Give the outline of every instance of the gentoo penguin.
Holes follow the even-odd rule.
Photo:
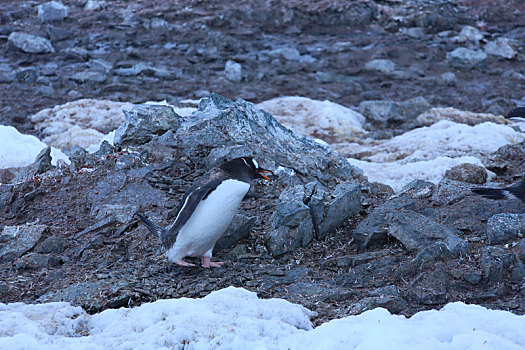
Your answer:
[[[195,266],[183,260],[184,256],[201,257],[202,266],[207,268],[212,267],[220,267],[224,262],[211,262],[213,248],[217,241],[224,233],[231,222],[242,200],[250,188],[250,181],[259,178],[270,180],[264,173],[274,174],[269,170],[261,168],[252,157],[239,157],[223,163],[215,167],[206,173],[192,185],[184,195],[179,206],[175,220],[172,224],[165,228],[160,227],[141,215],[137,214],[151,232],[159,236],[162,243],[165,248],[168,260],[182,266]]]
[[[474,193],[479,194],[487,198],[499,200],[500,199],[518,198],[525,203],[525,176],[520,182],[504,188],[499,189],[497,188],[485,188],[487,187],[479,188],[473,188],[471,189]]]

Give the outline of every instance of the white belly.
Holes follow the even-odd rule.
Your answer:
[[[179,232],[174,245],[166,253],[169,261],[175,262],[187,256],[203,257],[209,250],[209,257],[211,257],[211,251],[217,241],[225,232],[232,220],[239,207],[242,200],[248,191],[250,187],[248,183],[236,180],[226,180],[219,185],[207,198],[199,203],[194,212],[183,227]]]

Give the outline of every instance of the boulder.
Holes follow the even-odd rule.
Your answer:
[[[39,36],[34,35],[21,32],[12,32],[8,38],[8,43],[21,50],[27,53],[51,53],[55,52],[55,51],[50,41],[46,39]]]
[[[241,64],[235,62],[230,60],[229,59],[226,63],[224,72],[225,76],[229,81],[237,83],[241,82],[242,78],[242,68]]]
[[[48,2],[38,6],[38,17],[41,22],[44,23],[64,20],[68,15],[68,7],[59,2],[53,1]]]
[[[445,172],[445,177],[456,181],[460,181],[475,184],[484,184],[487,180],[488,176],[487,172],[485,168],[481,166],[469,163],[465,163],[453,167]]]
[[[486,54],[502,57],[508,59],[514,59],[517,55],[517,51],[513,47],[513,42],[506,38],[499,38],[494,41],[488,42],[485,47],[484,50]]]
[[[505,243],[511,240],[524,237],[525,233],[525,214],[517,214],[503,213],[492,216],[488,221],[486,230],[487,240],[489,244],[498,244]]]

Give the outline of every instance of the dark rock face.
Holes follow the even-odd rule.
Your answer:
[[[5,226],[0,235],[0,262],[12,261],[15,259],[20,257],[29,250],[33,248],[36,243],[40,238],[43,232],[47,229],[47,225],[33,224],[26,224],[28,225],[16,226]]]
[[[521,214],[515,214],[503,213],[492,216],[487,223],[486,233],[489,244],[498,244],[505,243],[513,239],[522,238],[525,232],[525,215]]]

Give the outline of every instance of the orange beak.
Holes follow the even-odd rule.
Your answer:
[[[263,178],[267,180],[272,180],[267,176],[263,174],[265,173],[269,173],[273,175],[273,172],[269,170],[262,170],[257,173]]]

